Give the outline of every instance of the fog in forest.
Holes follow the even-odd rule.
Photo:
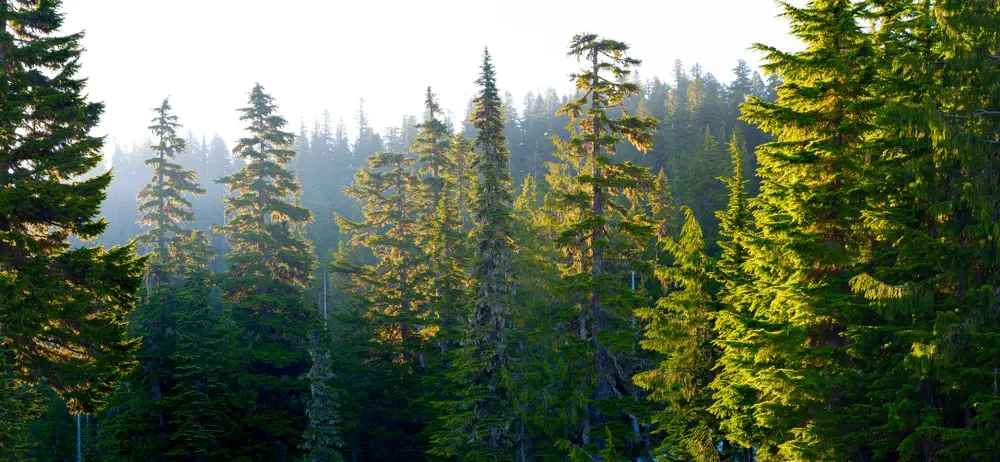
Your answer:
[[[0,0],[0,460],[75,461],[729,461],[1000,461],[1000,226],[1000,3],[996,0],[820,0],[407,2],[44,0]]]

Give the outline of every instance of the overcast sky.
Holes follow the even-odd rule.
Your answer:
[[[552,86],[564,94],[572,89],[567,76],[579,66],[564,54],[573,34],[588,31],[631,44],[631,55],[644,61],[639,76],[669,78],[673,60],[682,59],[687,68],[696,62],[726,83],[738,58],[757,66],[761,57],[747,48],[756,41],[791,50],[798,47],[773,0],[576,0],[342,1],[302,0],[64,0],[65,32],[85,30],[83,68],[91,98],[107,104],[98,132],[126,144],[146,138],[151,111],[167,94],[185,128],[210,135],[218,132],[231,144],[243,131],[235,110],[245,105],[247,91],[258,81],[275,97],[293,132],[304,117],[309,126],[327,108],[335,121],[342,116],[352,136],[360,97],[375,129],[400,124],[403,114],[421,115],[424,90],[429,84],[457,120],[463,117],[467,101],[473,96],[483,46],[490,46],[502,91],[511,91],[520,106],[526,92]],[[607,9],[614,4],[630,5],[631,10]]]

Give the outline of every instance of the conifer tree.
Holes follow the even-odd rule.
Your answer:
[[[171,258],[172,248],[176,242],[183,241],[188,233],[183,224],[195,221],[191,200],[185,195],[202,195],[206,191],[198,185],[196,175],[193,171],[185,169],[175,160],[186,151],[186,141],[178,135],[177,131],[181,126],[176,115],[172,115],[168,97],[159,107],[152,109],[156,116],[149,128],[157,139],[157,144],[150,146],[153,156],[144,162],[153,172],[152,178],[138,194],[138,224],[148,229],[134,239],[138,247],[152,249],[152,256],[147,262],[147,294],[153,286],[169,283],[171,277],[178,269]]]
[[[410,149],[416,159],[417,165],[417,171],[420,176],[422,184],[417,197],[418,205],[428,217],[438,206],[442,190],[447,182],[446,177],[453,169],[452,158],[448,155],[451,141],[446,125],[437,117],[442,111],[429,86],[426,92],[424,121],[417,126],[419,132]]]
[[[142,265],[130,247],[78,247],[70,250],[70,237],[88,240],[99,236],[108,224],[96,217],[112,176],[109,172],[88,176],[100,163],[103,138],[88,134],[98,124],[104,105],[85,100],[85,80],[79,77],[82,34],[57,35],[64,19],[57,2],[6,0],[0,2],[0,332],[0,350],[12,355],[4,359],[18,383],[46,382],[62,395],[75,412],[89,412],[100,406],[116,381],[129,371],[134,341],[127,339],[125,318],[135,303]]]
[[[652,147],[652,131],[656,126],[655,119],[629,115],[624,105],[626,100],[639,91],[638,86],[627,81],[632,69],[641,62],[627,55],[627,44],[589,34],[580,34],[571,41],[569,55],[586,61],[586,68],[573,76],[579,96],[565,104],[557,113],[569,116],[571,139],[559,142],[560,154],[577,172],[574,180],[578,186],[563,195],[561,202],[576,214],[576,219],[565,224],[557,241],[570,253],[575,255],[573,264],[565,271],[564,279],[579,299],[580,312],[577,321],[580,339],[589,343],[593,370],[581,378],[590,389],[582,418],[579,443],[585,446],[592,442],[591,431],[594,424],[603,426],[611,422],[605,414],[622,411],[613,401],[632,393],[621,388],[630,385],[629,375],[622,376],[623,367],[616,356],[624,338],[631,338],[632,311],[640,303],[615,274],[617,268],[628,267],[627,257],[647,241],[652,229],[639,223],[626,213],[625,196],[638,197],[652,191],[654,179],[648,170],[628,162],[617,163],[611,158],[619,141],[626,141],[642,152]],[[602,428],[592,435],[599,439],[606,433]]]
[[[428,310],[427,288],[432,277],[427,255],[418,244],[420,227],[414,196],[421,184],[412,171],[413,159],[401,153],[378,152],[366,159],[368,166],[358,171],[353,184],[345,193],[361,203],[362,215],[361,220],[351,220],[341,215],[337,216],[338,227],[350,238],[349,244],[357,248],[370,250],[375,262],[357,262],[340,269],[352,277],[346,289],[360,299],[364,311],[359,322],[369,338],[363,341],[359,354],[367,358],[376,358],[384,363],[376,376],[369,379],[379,390],[365,390],[373,395],[371,401],[363,404],[364,409],[349,410],[354,414],[367,416],[368,425],[358,421],[357,433],[383,435],[391,444],[369,444],[362,448],[352,448],[352,452],[366,451],[365,457],[388,459],[426,452],[420,434],[428,412],[424,401],[413,398],[423,396],[422,379],[427,369],[423,354],[437,323]]]
[[[859,222],[868,192],[866,177],[869,167],[860,145],[871,124],[872,42],[857,23],[862,5],[846,0],[816,0],[799,9],[785,4],[785,16],[791,20],[793,34],[805,41],[806,50],[792,54],[759,45],[768,58],[767,69],[785,77],[776,104],[753,98],[743,106],[744,118],[776,136],[778,141],[758,148],[762,192],[754,200],[754,218],[759,230],[747,243],[748,261],[743,265],[753,276],[753,288],[732,305],[752,307],[752,323],[738,345],[728,346],[724,353],[747,371],[731,385],[752,395],[754,404],[748,409],[740,403],[734,410],[722,409],[729,438],[741,447],[756,447],[759,460],[805,461],[840,460],[847,454],[864,454],[865,431],[877,415],[869,411],[860,395],[861,365],[853,353],[855,337],[869,312],[863,300],[853,294],[849,283],[863,265],[865,234]],[[759,431],[749,441],[733,429],[746,427],[741,421],[752,422]]]
[[[869,301],[878,315],[876,327],[865,330],[858,351],[865,358],[881,358],[868,364],[875,381],[865,388],[870,400],[887,404],[870,444],[876,457],[910,460],[988,460],[1000,446],[996,422],[996,337],[995,281],[995,261],[983,256],[995,253],[996,199],[1000,191],[991,159],[996,153],[997,116],[989,110],[998,106],[995,84],[999,70],[994,57],[1000,46],[996,32],[998,17],[996,2],[918,2],[886,1],[874,5],[871,13],[880,19],[876,32],[879,62],[877,88],[883,102],[875,120],[880,129],[867,139],[877,181],[864,225],[878,240],[871,246],[871,264],[851,281],[854,291]]]
[[[240,109],[247,132],[234,149],[234,154],[246,162],[246,167],[220,180],[228,185],[232,197],[226,199],[228,220],[216,230],[229,239],[228,269],[223,284],[223,293],[233,319],[241,331],[241,348],[247,358],[246,375],[240,379],[249,402],[241,423],[248,439],[245,450],[255,458],[289,460],[295,457],[305,425],[304,406],[307,391],[303,377],[308,371],[306,352],[310,331],[312,310],[304,300],[304,290],[309,284],[315,263],[310,244],[299,237],[300,227],[311,220],[311,212],[291,202],[301,192],[297,179],[285,166],[297,153],[290,148],[295,136],[283,130],[287,121],[278,114],[275,100],[258,83],[249,93],[248,107]]]
[[[679,240],[667,239],[661,243],[674,260],[673,266],[657,269],[657,276],[664,285],[673,289],[653,307],[639,310],[637,315],[648,322],[641,344],[643,348],[658,352],[664,356],[655,369],[638,373],[635,378],[636,383],[650,392],[650,399],[665,403],[666,407],[655,415],[653,420],[665,435],[660,448],[666,456],[705,462],[719,460],[717,445],[721,439],[715,419],[708,411],[712,395],[708,385],[712,379],[717,352],[713,344],[713,327],[716,305],[709,291],[709,263],[700,226],[691,208],[683,208],[686,219]]]
[[[721,256],[713,266],[712,277],[719,285],[717,296],[720,306],[716,316],[714,330],[716,341],[720,351],[715,376],[711,385],[714,391],[711,412],[719,417],[721,430],[735,440],[745,442],[755,440],[754,425],[750,409],[754,402],[752,389],[746,384],[751,380],[748,362],[750,353],[742,350],[743,340],[749,335],[752,321],[752,312],[744,302],[747,291],[752,291],[754,287],[752,277],[743,266],[749,259],[747,247],[752,235],[753,218],[745,190],[747,183],[743,176],[745,144],[741,143],[739,133],[734,131],[728,146],[731,157],[732,176],[721,179],[728,189],[728,204],[726,209],[715,213],[719,221],[719,228]],[[752,458],[752,449],[746,448],[741,449],[729,446],[730,455],[735,461],[750,462]]]
[[[473,236],[474,253],[472,271],[472,308],[466,338],[453,365],[453,375],[459,383],[458,397],[446,417],[445,431],[436,437],[435,453],[445,456],[457,455],[463,460],[497,460],[512,459],[518,428],[514,421],[507,379],[511,352],[510,333],[510,305],[513,293],[513,285],[510,177],[501,103],[496,85],[495,71],[488,51],[484,51],[481,73],[477,82],[481,87],[470,119],[477,130],[475,144],[476,200],[473,206],[474,229]]]
[[[333,378],[333,374],[327,335],[315,340],[316,344],[310,350],[312,365],[308,375],[310,383],[310,401],[306,411],[309,421],[306,428],[301,449],[306,451],[305,460],[312,462],[336,462],[344,460],[337,450],[343,443],[339,430],[340,421],[339,417],[336,392],[330,385]],[[328,334],[324,328],[323,334]]]

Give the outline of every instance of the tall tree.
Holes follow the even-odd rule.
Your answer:
[[[864,300],[853,293],[850,280],[861,272],[868,237],[860,223],[869,186],[870,163],[861,146],[872,122],[872,43],[858,22],[864,5],[846,0],[814,0],[801,9],[785,4],[785,16],[791,20],[793,34],[805,41],[805,50],[789,54],[760,44],[757,48],[768,54],[767,70],[781,74],[785,80],[775,104],[753,98],[743,106],[744,118],[776,136],[777,141],[758,148],[762,192],[753,200],[755,222],[760,230],[747,244],[748,260],[744,265],[754,276],[753,288],[735,304],[753,307],[753,325],[739,345],[724,352],[742,362],[747,371],[734,385],[746,390],[755,401],[747,418],[761,431],[748,441],[735,432],[728,435],[741,447],[756,447],[759,460],[811,461],[861,457],[868,442],[864,432],[876,417],[860,394],[863,367],[856,355],[856,342],[871,313]],[[725,424],[730,429],[743,427],[730,416]]]
[[[80,66],[82,34],[57,35],[64,19],[57,2],[0,0],[0,331],[0,350],[11,354],[5,358],[17,381],[25,383],[46,382],[59,392],[76,412],[89,412],[100,406],[113,384],[129,370],[134,341],[127,339],[125,318],[135,303],[142,264],[130,247],[79,247],[71,250],[69,238],[92,239],[104,231],[108,223],[96,217],[112,176],[110,172],[83,178],[100,164],[103,138],[90,136],[103,111],[103,104],[87,102],[84,93],[85,80],[77,76]]]
[[[304,438],[301,448],[306,451],[305,460],[312,462],[336,462],[344,460],[337,450],[343,443],[339,428],[340,422],[337,403],[337,394],[331,385],[333,374],[329,348],[328,331],[324,328],[321,334],[314,334],[314,344],[310,350],[312,365],[308,375],[310,383],[310,401],[306,411],[309,421],[305,431]]]
[[[186,141],[178,135],[177,131],[181,126],[176,115],[172,114],[169,98],[165,98],[159,107],[152,109],[156,116],[149,128],[157,139],[157,144],[150,146],[153,156],[144,162],[152,170],[152,178],[138,194],[138,223],[148,229],[135,238],[136,246],[151,249],[152,254],[147,264],[147,294],[156,285],[169,283],[171,275],[178,271],[172,258],[171,248],[189,235],[183,224],[194,222],[195,218],[192,208],[192,202],[185,196],[205,194],[205,190],[198,185],[196,173],[183,167],[175,160],[186,151]]]
[[[437,437],[435,452],[445,456],[458,456],[463,460],[492,460],[513,458],[513,449],[519,438],[509,391],[510,333],[510,307],[514,288],[512,260],[512,249],[510,176],[501,102],[496,85],[496,75],[487,49],[484,53],[480,76],[477,82],[481,87],[470,119],[477,130],[474,168],[476,173],[473,234],[474,254],[471,273],[472,285],[472,307],[466,339],[452,366],[460,388],[454,407],[445,418],[446,431]]]
[[[719,284],[717,299],[720,304],[715,320],[715,341],[719,347],[719,356],[714,377],[711,385],[714,391],[711,412],[720,418],[720,429],[734,440],[745,442],[755,440],[754,422],[750,410],[754,403],[752,390],[747,384],[750,379],[751,369],[746,362],[751,354],[741,349],[752,328],[752,312],[745,302],[746,292],[754,289],[752,276],[743,265],[749,260],[748,242],[753,236],[753,218],[746,192],[747,181],[743,177],[743,159],[746,147],[735,130],[728,145],[731,158],[732,176],[721,178],[728,190],[727,209],[715,212],[719,222],[719,230],[721,255],[713,267],[712,278]],[[748,447],[740,448],[728,445],[729,456],[735,461],[748,462],[752,460],[752,450]]]
[[[342,270],[352,277],[347,289],[362,300],[364,327],[371,339],[365,343],[361,354],[384,362],[386,367],[379,368],[377,378],[373,380],[382,389],[369,391],[374,393],[371,403],[365,403],[364,415],[370,416],[369,427],[363,427],[358,431],[379,435],[363,447],[352,447],[355,457],[359,451],[366,457],[388,459],[426,452],[420,435],[426,410],[423,402],[414,398],[423,394],[420,381],[426,369],[420,360],[437,321],[429,314],[427,288],[431,278],[430,267],[426,253],[417,243],[420,228],[414,196],[420,182],[412,172],[413,159],[401,153],[378,152],[367,159],[368,166],[358,171],[353,185],[347,188],[346,194],[362,203],[362,216],[360,220],[351,220],[341,215],[337,216],[338,227],[350,238],[350,245],[370,250],[375,262],[356,262]],[[360,409],[353,414],[362,414]]]
[[[303,292],[310,282],[315,263],[310,244],[299,237],[299,228],[311,220],[311,212],[291,202],[301,192],[297,179],[285,166],[297,153],[290,148],[295,136],[283,130],[287,121],[278,114],[275,100],[257,83],[249,93],[248,106],[240,110],[248,134],[234,147],[234,154],[248,163],[242,169],[220,180],[228,185],[232,196],[226,199],[228,220],[216,230],[229,239],[228,269],[222,287],[232,318],[242,332],[241,346],[247,359],[245,376],[240,379],[249,402],[241,422],[248,439],[244,450],[255,458],[290,460],[295,457],[305,425],[304,402],[308,390],[303,379],[308,370],[306,348],[311,330],[313,309],[306,303]]]
[[[630,375],[625,375],[616,355],[624,337],[632,338],[631,326],[632,312],[640,302],[614,273],[630,266],[629,256],[635,256],[635,249],[647,241],[652,229],[639,223],[626,210],[626,196],[636,197],[651,192],[655,180],[648,170],[628,162],[616,163],[612,157],[619,142],[626,141],[642,152],[652,147],[656,119],[630,115],[624,106],[626,100],[639,91],[638,86],[627,81],[631,70],[641,62],[627,55],[628,45],[592,34],[579,34],[571,40],[569,55],[585,61],[587,67],[573,76],[579,95],[564,105],[557,113],[568,115],[571,139],[559,142],[560,154],[577,173],[574,179],[578,186],[566,193],[561,201],[578,215],[575,220],[565,223],[559,242],[571,253],[576,255],[573,265],[567,268],[564,278],[580,299],[578,323],[580,339],[590,343],[593,372],[583,379],[591,388],[582,419],[580,443],[585,446],[591,443],[593,424],[603,427],[596,432],[601,447],[612,444],[606,438],[607,413],[620,411],[613,403],[618,397],[629,396]]]

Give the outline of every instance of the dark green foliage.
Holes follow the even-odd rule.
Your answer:
[[[107,458],[117,460],[157,460],[164,456],[176,459],[225,460],[231,453],[230,446],[235,444],[233,415],[238,413],[237,399],[233,392],[238,362],[233,352],[235,343],[231,327],[222,321],[220,313],[211,306],[212,288],[206,268],[209,258],[203,255],[198,264],[185,272],[179,282],[154,289],[149,300],[136,311],[131,321],[135,334],[142,336],[143,343],[137,357],[139,365],[111,398],[108,409],[97,416],[102,435],[101,450]],[[207,249],[208,239],[202,234],[198,248]]]
[[[312,365],[308,375],[310,383],[310,400],[306,411],[309,421],[303,436],[305,441],[301,444],[300,448],[305,451],[305,460],[312,462],[335,462],[344,460],[337,450],[343,443],[338,427],[341,423],[339,418],[337,393],[331,386],[333,375],[329,347],[329,339],[324,335],[314,339],[314,344],[310,351]]]
[[[257,85],[242,113],[248,131],[231,156],[221,138],[182,133],[166,101],[157,110],[152,140],[113,148],[114,183],[99,166],[100,139],[88,136],[102,110],[81,97],[79,36],[57,37],[59,1],[0,0],[0,447],[0,460],[74,460],[78,420],[83,460],[309,460],[834,461],[997,461],[1000,447],[998,296],[1000,221],[1000,8],[996,0],[815,0],[782,7],[804,49],[791,53],[764,46],[766,76],[737,61],[729,84],[697,65],[675,62],[669,79],[640,80],[626,44],[590,34],[574,36],[569,55],[583,62],[570,96],[549,88],[527,94],[520,108],[512,94],[499,92],[488,54],[468,120],[459,123],[428,88],[423,121],[410,115],[378,134],[362,106],[353,136],[327,114],[292,137],[271,98]],[[139,289],[140,263],[129,249],[69,248],[91,238],[118,245],[134,239],[150,252],[146,290]],[[219,179],[199,199],[195,178]],[[98,207],[112,226],[94,220]],[[129,314],[138,293],[146,301]],[[316,272],[315,257],[330,261]]]
[[[116,380],[129,371],[134,343],[127,338],[125,317],[134,305],[142,263],[129,248],[82,247],[70,250],[69,238],[91,239],[103,232],[107,223],[96,218],[112,174],[107,173],[81,178],[99,166],[103,139],[89,134],[98,122],[104,106],[85,100],[84,79],[78,77],[81,34],[56,35],[63,21],[58,2],[7,0],[0,2],[0,327],[0,350],[6,354],[4,370],[20,383],[46,382],[67,399],[73,410],[89,412],[100,406]]]
[[[573,172],[573,182],[565,185],[557,199],[558,207],[568,214],[556,241],[573,260],[564,270],[563,279],[570,298],[578,303],[579,315],[575,321],[581,341],[589,343],[588,364],[578,364],[583,407],[579,440],[573,443],[585,448],[593,443],[603,448],[612,443],[603,439],[607,428],[625,430],[616,439],[623,441],[630,436],[621,398],[632,396],[630,376],[634,365],[629,365],[625,355],[632,353],[631,313],[642,301],[629,290],[623,273],[639,263],[631,260],[637,256],[653,231],[641,214],[629,213],[627,203],[654,190],[654,178],[648,169],[627,162],[617,163],[613,159],[618,142],[627,142],[643,152],[651,147],[656,120],[649,117],[629,115],[624,106],[626,100],[638,92],[638,86],[625,81],[639,61],[627,56],[628,45],[591,34],[576,35],[571,42],[569,55],[585,61],[586,68],[573,76],[580,96],[565,104],[558,112],[569,116],[571,137],[558,143],[566,174]]]
[[[518,424],[515,420],[507,382],[511,351],[510,310],[514,289],[512,254],[510,174],[508,168],[508,153],[503,132],[502,108],[496,85],[496,77],[489,53],[485,50],[479,81],[480,88],[470,120],[477,130],[474,168],[476,173],[476,198],[473,208],[474,229],[472,238],[474,249],[471,271],[471,310],[462,347],[457,351],[450,375],[458,384],[457,398],[443,408],[445,430],[434,438],[435,446],[432,452],[444,456],[456,456],[463,460],[501,460],[513,458],[513,448],[520,438]],[[461,188],[461,173],[455,184]]]
[[[351,237],[350,245],[370,252],[375,261],[347,257],[337,262],[336,269],[345,278],[344,288],[359,306],[356,313],[343,312],[351,338],[344,342],[363,370],[350,368],[344,379],[348,391],[357,389],[360,382],[368,386],[362,389],[367,398],[364,403],[352,403],[344,411],[356,419],[351,424],[356,439],[346,441],[353,456],[390,461],[426,451],[421,434],[428,411],[426,403],[415,398],[421,396],[421,379],[427,366],[425,353],[429,342],[438,331],[436,318],[430,316],[426,289],[431,279],[430,266],[426,253],[417,244],[419,238],[418,209],[413,200],[420,183],[412,171],[413,160],[403,154],[379,152],[367,158],[368,167],[360,169],[353,184],[345,192],[361,203],[362,219],[356,221],[337,215],[337,221],[342,232]],[[381,365],[373,370],[370,366],[373,362]]]
[[[295,136],[282,130],[286,123],[285,119],[276,114],[277,108],[273,98],[258,84],[250,91],[248,106],[240,110],[248,134],[234,148],[234,154],[247,162],[246,166],[224,180],[233,196],[227,199],[227,223],[216,230],[229,238],[228,269],[222,285],[223,293],[230,314],[240,333],[239,350],[245,361],[245,373],[239,377],[240,389],[246,404],[240,427],[248,440],[240,453],[256,459],[292,460],[296,456],[306,422],[304,414],[308,388],[304,377],[309,368],[306,352],[313,311],[305,301],[304,290],[309,285],[315,262],[310,244],[298,237],[297,227],[309,222],[311,215],[308,210],[294,204],[289,200],[300,192],[298,181],[285,167],[297,153],[290,147]]]

